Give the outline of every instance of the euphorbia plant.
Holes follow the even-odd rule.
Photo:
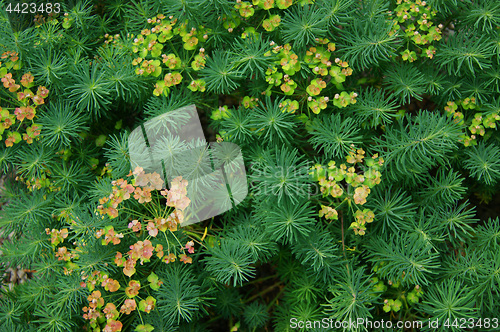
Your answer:
[[[193,239],[181,244],[179,237],[184,241],[186,237],[180,229],[184,218],[183,212],[190,203],[186,189],[188,183],[180,177],[173,179],[169,189],[163,189],[163,182],[158,173],[147,174],[138,166],[134,171],[128,174],[128,179],[120,179],[112,181],[112,191],[110,195],[101,199],[96,211],[101,218],[109,221],[108,225],[101,229],[91,229],[102,246],[112,246],[117,248],[113,266],[103,271],[96,269],[86,269],[79,261],[79,253],[86,250],[87,243],[64,244],[65,239],[73,235],[71,222],[68,228],[47,230],[58,259],[66,261],[65,274],[80,273],[82,278],[81,286],[89,289],[88,306],[83,307],[84,315],[93,331],[122,331],[124,315],[148,313],[155,308],[156,299],[151,295],[151,291],[157,291],[163,283],[153,271],[156,264],[178,264],[176,260],[185,264],[191,264],[194,260],[189,256],[195,252]],[[122,203],[130,199],[134,199],[145,209],[133,210],[124,207]],[[112,222],[122,213],[129,216],[130,222],[126,224]],[[152,326],[147,324],[137,326],[136,331],[146,330]],[[123,251],[124,245],[128,246],[129,251]],[[65,215],[71,220],[72,215]],[[136,178],[130,179],[133,174]]]

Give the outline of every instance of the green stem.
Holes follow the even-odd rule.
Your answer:
[[[278,277],[278,274],[273,275],[253,280],[247,283],[247,284],[251,284],[258,283],[262,281],[263,281],[274,278]]]
[[[170,245],[167,237],[166,232],[163,232],[164,235],[167,243],[167,248],[169,256],[170,254]]]
[[[250,302],[251,301],[271,291],[275,288],[281,284],[281,281],[280,281],[268,287],[257,294],[256,294],[249,298],[244,301],[244,303]]]
[[[201,238],[200,234],[197,233],[192,231],[186,231],[188,230],[184,231],[185,234],[195,237],[200,240],[201,240]]]
[[[142,217],[145,219],[149,218],[149,216],[145,214],[139,213],[134,210],[123,207],[119,209],[122,210],[127,210],[131,212],[133,212],[129,214],[137,216]]]
[[[216,316],[208,321],[207,320],[207,324],[209,324],[213,322],[214,322],[222,317],[222,315],[217,315],[219,316]]]
[[[174,237],[178,243],[181,247],[181,248],[185,248],[184,247],[180,242],[176,236],[173,232],[169,230],[170,232]]]
[[[275,298],[270,302],[266,309],[266,311],[269,311],[274,304],[280,297],[284,291],[285,289],[285,287],[283,287],[279,292]]]
[[[346,258],[347,260],[345,250],[344,233],[344,219],[342,211],[340,211],[341,219],[341,231],[342,249],[345,260]]]
[[[182,62],[182,59],[177,52],[175,47],[174,47],[172,42],[170,41],[172,40],[168,40],[168,41],[170,45],[171,49],[177,57],[181,59]]]

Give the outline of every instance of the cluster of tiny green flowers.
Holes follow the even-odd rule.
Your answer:
[[[462,100],[452,101],[448,101],[447,105],[444,108],[448,116],[453,117],[455,123],[465,127],[469,130],[471,134],[464,133],[461,137],[460,141],[465,145],[463,146],[477,145],[477,135],[485,137],[486,133],[486,128],[496,128],[496,121],[500,120],[500,110],[485,112],[476,112],[471,120],[465,121],[463,112],[458,111],[459,105],[464,111],[469,109],[479,111],[482,107],[477,104],[474,97],[469,97]]]
[[[347,202],[349,209],[353,214],[355,221],[351,223],[350,227],[356,235],[364,235],[366,232],[366,224],[371,223],[374,219],[374,213],[369,209],[359,209],[358,206],[364,204],[373,187],[381,182],[381,175],[380,170],[383,164],[383,159],[376,154],[369,158],[364,158],[365,151],[361,149],[353,149],[346,158],[346,162],[337,167],[335,161],[330,161],[327,169],[318,164],[312,167],[310,174],[314,180],[319,182],[321,192],[324,197],[332,197],[335,199],[333,203],[334,207],[322,205],[319,216],[329,220],[337,220],[339,215],[338,210],[343,204]]]
[[[104,43],[107,44],[117,44],[120,38],[120,36],[121,35],[117,34],[113,36],[114,35],[105,34],[104,36],[105,40]]]
[[[315,46],[310,47],[301,59],[290,44],[278,45],[271,40],[272,49],[264,55],[276,59],[273,65],[266,69],[265,79],[269,86],[261,94],[269,96],[275,93],[291,97],[282,102],[283,112],[295,113],[299,108],[299,103],[307,104],[309,110],[318,115],[331,102],[335,107],[343,108],[356,102],[357,93],[344,91],[342,84],[353,72],[346,60],[331,57],[337,46],[327,39],[316,38]],[[169,94],[171,87],[181,84],[188,76],[191,81],[186,87],[192,91],[206,92],[206,81],[197,77],[196,73],[205,67],[208,56],[202,44],[207,40],[211,30],[201,26],[187,30],[188,21],[180,22],[173,15],[167,18],[160,14],[147,20],[153,27],[143,30],[137,37],[130,35],[133,40],[133,52],[138,55],[132,62],[138,75],[163,78],[155,82],[153,94],[157,96]],[[235,10],[217,17],[224,27],[231,33],[258,10],[268,11],[273,8],[286,9],[294,3],[289,0],[253,0],[252,3],[238,0],[235,5]],[[171,48],[174,53],[164,54],[165,47],[180,38],[185,50],[194,51],[189,60],[183,59]],[[297,93],[298,83],[295,75],[307,66],[311,69],[313,76],[308,79],[305,93]],[[269,15],[258,26],[269,33],[280,26],[281,18],[279,14]],[[262,38],[255,27],[242,28],[241,38]],[[324,91],[331,84],[335,85],[337,93],[327,96]],[[116,38],[108,35],[106,43],[117,42]],[[314,1],[300,1],[300,6]]]
[[[276,7],[282,10],[286,9],[293,4],[293,0],[252,0],[251,3],[246,1],[236,0],[236,5],[233,7],[238,10],[239,14],[244,18],[248,18],[254,15],[256,10],[264,10],[268,11]],[[278,25],[280,20],[279,15],[272,15],[270,18],[263,21],[263,26],[267,31],[272,31],[276,26],[270,30],[269,29],[271,21],[276,20]],[[301,4],[312,3],[312,1],[300,1]]]
[[[303,59],[299,59],[299,57],[292,49],[291,45],[287,44],[280,46],[271,41],[272,50],[265,55],[275,54],[277,58],[276,65],[266,70],[266,81],[269,85],[263,94],[272,95],[272,87],[280,87],[281,92],[285,95],[290,96],[294,94],[297,87],[297,83],[293,78],[301,69],[302,63],[311,68],[316,77],[311,79],[310,83],[306,88],[308,108],[314,113],[318,114],[327,107],[328,102],[332,101],[334,106],[341,108],[345,107],[356,102],[357,93],[353,92],[349,93],[345,91],[335,94],[334,98],[320,95],[328,84],[334,84],[338,90],[343,90],[342,83],[345,82],[347,76],[352,75],[352,71],[347,62],[337,58],[330,60],[333,52],[335,51],[335,44],[326,39],[320,39],[316,39],[317,45],[309,48],[306,53]],[[288,112],[294,113],[298,108],[298,101],[296,104],[290,99],[285,100]]]
[[[237,0],[237,4],[234,8],[239,9],[240,15],[244,17],[249,17],[253,15],[255,11],[253,10],[254,8],[258,9],[269,10],[275,8],[276,6],[280,9],[285,9],[289,7],[293,4],[293,0],[277,0],[276,2],[273,0],[252,0],[252,5],[248,2],[241,2],[241,0]]]
[[[63,23],[62,25],[64,29],[69,29],[72,25],[74,21],[74,19],[73,17],[68,14],[70,13],[64,13]]]
[[[372,291],[375,293],[382,293],[384,298],[382,311],[397,313],[402,309],[404,303],[407,310],[413,305],[419,303],[424,293],[422,287],[419,285],[415,285],[410,291],[405,287],[403,287],[400,280],[395,281],[387,280],[387,285],[384,280],[374,275],[370,280],[372,284]],[[373,270],[378,274],[379,269],[385,264],[379,263],[374,266]]]
[[[436,48],[430,44],[434,41],[439,41],[442,37],[442,33],[443,25],[433,26],[432,18],[437,14],[425,1],[418,0],[414,1],[410,0],[398,0],[396,9],[394,11],[396,18],[394,18],[394,25],[389,35],[397,34],[401,29],[404,33],[404,37],[411,42],[417,47],[414,49],[421,51],[420,56],[432,59],[436,53]],[[412,62],[417,60],[417,52],[408,48],[400,53],[404,61]],[[389,12],[389,16],[393,16],[393,12]],[[429,45],[425,48],[419,47]]]
[[[211,119],[215,120],[219,120],[225,118],[227,118],[226,119],[230,117],[231,113],[229,110],[227,105],[222,105],[224,106],[220,106],[217,110],[213,111],[211,115]]]
[[[148,19],[148,23],[154,26],[149,29],[144,29],[137,37],[130,35],[133,40],[133,52],[139,55],[131,62],[136,68],[136,74],[143,76],[147,76],[160,77],[164,71],[168,70],[163,79],[156,82],[153,94],[157,96],[162,95],[167,96],[171,87],[180,84],[183,79],[182,72],[188,67],[188,63],[182,60],[176,52],[168,54],[164,54],[165,45],[171,43],[171,40],[176,37],[181,39],[183,43],[183,48],[188,51],[195,51],[190,58],[194,58],[191,63],[190,66],[193,71],[198,71],[205,67],[206,57],[203,47],[199,48],[197,54],[195,50],[205,41],[208,39],[208,30],[201,26],[187,30],[187,22],[180,23],[172,15],[167,19],[162,13],[152,18]],[[193,79],[188,87],[192,91],[205,91],[205,82],[200,79]]]

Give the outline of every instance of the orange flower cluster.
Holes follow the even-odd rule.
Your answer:
[[[68,229],[66,228],[60,230],[54,229],[51,230],[48,228],[45,229],[47,235],[51,235],[51,244],[54,246],[56,246],[64,241],[64,239],[68,237]]]
[[[7,69],[18,69],[18,65],[19,59],[17,53],[13,52],[4,52],[0,59],[5,59],[10,58],[5,67],[1,67],[2,63],[0,61],[0,80],[8,91],[16,95],[12,97],[12,103],[19,106],[15,108],[13,114],[7,109],[0,108],[0,136],[3,135],[4,131],[12,127],[16,122],[16,120],[20,122],[17,130],[16,131],[7,131],[7,136],[5,140],[6,147],[10,147],[24,140],[30,145],[34,138],[40,135],[40,125],[33,123],[36,113],[36,107],[45,104],[44,99],[48,97],[49,90],[42,86],[38,87],[36,94],[30,89],[34,86],[34,76],[29,72],[24,74],[18,85],[12,73],[7,72]],[[21,135],[18,131],[20,126],[24,120],[32,121],[31,126],[24,126],[26,132]],[[22,87],[26,88],[23,91]]]
[[[155,256],[163,262],[167,264],[174,262],[178,259],[185,264],[192,263],[193,259],[187,255],[195,252],[194,241],[189,241],[176,253],[170,253],[171,249],[169,244],[166,253],[161,243],[153,243],[160,232],[166,233],[168,231],[179,241],[172,232],[177,231],[179,226],[184,220],[184,211],[190,203],[187,193],[188,182],[180,177],[173,180],[169,190],[163,189],[164,182],[157,173],[147,174],[140,166],[127,175],[136,177],[132,179],[121,179],[112,181],[113,189],[110,195],[100,200],[101,205],[97,208],[102,215],[107,214],[113,218],[117,216],[120,203],[133,197],[140,203],[146,203],[151,202],[154,191],[159,191],[159,197],[164,199],[165,210],[154,208],[160,213],[149,218],[131,220],[124,231],[119,229],[117,225],[109,225],[96,231],[95,236],[101,239],[101,245],[119,245],[127,235],[147,237],[133,242],[126,253],[117,251],[114,260],[116,266],[121,267],[123,274],[130,278],[134,276],[142,276],[142,273],[136,273],[140,266],[150,262]],[[145,280],[129,280],[127,285],[121,285],[119,281],[99,271],[94,271],[91,276],[83,275],[80,287],[87,287],[90,292],[88,307],[84,308],[84,316],[93,330],[106,331],[122,331],[123,325],[119,320],[120,314],[128,315],[137,310],[148,313],[155,309],[156,299],[149,295],[139,300],[135,299],[145,287]],[[118,292],[123,292],[122,303],[106,303],[101,295],[104,290],[111,293]],[[158,290],[163,283],[156,274],[150,273],[147,279],[149,287],[153,290]],[[67,230],[60,231],[47,229],[47,234],[52,234],[53,243],[60,243],[67,235]],[[68,254],[63,246],[59,255],[62,259],[67,258]],[[141,329],[149,331],[149,325],[142,325]],[[99,286],[103,287],[100,291],[94,289]]]
[[[96,285],[100,284],[106,291],[113,292],[117,292],[120,288],[120,284],[118,281],[108,277],[107,275],[103,275],[100,271],[94,271],[90,277],[83,275],[81,280],[88,280],[80,282],[82,287],[88,287],[92,292],[87,299],[89,302],[88,306],[83,307],[84,314],[83,318],[90,321],[90,326],[95,329],[99,329],[99,324],[102,320],[102,318],[106,318],[106,325],[102,331],[106,331],[113,332],[122,330],[123,324],[118,320],[120,313],[129,315],[132,312],[137,309],[137,303],[132,297],[136,296],[140,288],[140,283],[137,281],[131,281],[125,291],[125,292],[130,298],[125,300],[118,311],[117,306],[113,303],[108,303],[104,306],[105,301],[100,290],[94,290]],[[128,295],[130,294],[135,294],[132,296]]]
[[[134,172],[129,173],[128,176],[135,175],[136,177],[132,184],[123,179],[112,181],[113,189],[112,193],[107,197],[101,198],[99,201],[98,211],[102,214],[107,214],[112,218],[118,217],[118,205],[125,200],[130,199],[131,195],[141,204],[149,202],[152,200],[151,194],[153,190],[158,190],[162,189],[164,183],[159,174],[155,172],[151,174],[145,173],[141,167],[137,167]],[[187,180],[182,180],[182,177],[178,177],[172,181],[172,185],[170,190],[162,190],[160,195],[167,196],[167,206],[176,208],[182,211],[189,205],[190,199],[186,197],[187,193],[186,188],[187,184]],[[179,215],[176,219],[182,219]],[[172,215],[172,218],[177,217]]]

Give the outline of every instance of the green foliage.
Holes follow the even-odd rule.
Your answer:
[[[467,73],[474,74],[489,69],[491,66],[490,58],[493,54],[493,48],[492,43],[485,38],[485,36],[480,36],[462,31],[461,30],[448,39],[448,43],[442,45],[442,51],[436,56],[436,60],[442,68],[446,68],[448,73],[457,75]]]
[[[55,160],[55,150],[50,147],[42,145],[31,145],[26,148],[19,151],[15,164],[18,168],[18,173],[28,178],[40,178],[42,174],[54,166]]]
[[[333,297],[329,299],[327,304],[325,304],[325,313],[335,320],[342,321],[347,321],[361,318],[366,319],[373,317],[370,309],[372,305],[379,297],[371,291],[370,276],[366,275],[364,269],[359,268],[354,270],[351,263],[339,269],[339,274],[334,283],[329,289]],[[360,325],[357,329],[363,329]]]
[[[200,288],[197,284],[191,270],[181,266],[171,267],[170,266],[159,273],[159,277],[166,281],[162,284],[157,293],[159,311],[169,325],[178,324],[181,320],[190,322],[198,311],[201,300]]]
[[[370,261],[378,264],[377,272],[384,277],[390,280],[400,280],[405,285],[417,284],[418,285],[429,285],[432,275],[437,273],[437,270],[440,266],[438,259],[438,254],[430,248],[426,242],[422,241],[410,241],[408,234],[403,233],[386,242],[372,240],[370,247],[375,251],[369,253]]]
[[[130,158],[128,148],[128,133],[122,131],[119,136],[112,135],[107,142],[107,146],[109,146],[105,148],[105,155],[108,159],[109,166],[110,166],[113,174],[117,177],[122,177],[126,175],[130,169]]]
[[[327,22],[323,8],[316,6],[305,5],[301,8],[296,6],[293,11],[289,11],[282,21],[283,28],[282,26],[283,39],[285,43],[294,42],[294,45],[300,49],[304,49],[308,45],[314,42],[316,38],[323,38],[327,32],[326,27]]]
[[[387,149],[386,160],[388,167],[387,173],[392,179],[396,179],[405,177],[411,181],[421,176],[433,166],[442,165],[446,164],[445,155],[457,149],[456,143],[460,134],[460,128],[450,121],[450,119],[438,114],[427,111],[421,111],[415,116],[406,116],[404,121],[399,121],[398,125],[394,125],[394,129],[387,132],[385,140],[374,138],[379,144],[379,149]]]
[[[262,303],[254,302],[246,307],[244,314],[244,319],[246,324],[251,328],[256,328],[263,327],[269,319],[269,315],[266,308]]]
[[[272,102],[270,98],[266,98],[265,104],[261,102],[259,103],[259,107],[255,109],[253,120],[249,123],[250,127],[255,127],[259,139],[274,144],[280,145],[284,143],[290,143],[297,123],[291,113],[284,112],[282,106],[283,99]]]
[[[234,288],[224,288],[217,292],[215,302],[215,309],[225,318],[229,318],[233,315],[235,316],[239,315],[243,305],[242,305],[238,291]]]
[[[255,275],[255,269],[252,265],[254,261],[249,250],[239,246],[235,240],[229,239],[231,240],[221,240],[221,244],[210,249],[210,255],[205,258],[206,267],[207,271],[213,274],[217,281],[224,283],[228,283],[232,281],[233,286],[240,285]]]
[[[100,69],[97,63],[90,65],[88,60],[83,60],[73,68],[74,71],[69,73],[72,78],[74,83],[67,86],[68,99],[75,103],[76,107],[81,110],[88,109],[93,116],[98,117],[102,116],[105,109],[111,102],[111,98],[110,98],[112,83],[107,76],[104,71]]]
[[[254,77],[259,78],[263,78],[267,68],[272,66],[272,62],[273,58],[265,54],[271,50],[270,41],[265,39],[261,36],[257,37],[257,36],[252,35],[245,39],[236,39],[233,45],[234,49],[231,53],[232,58],[240,72],[245,73],[246,78],[250,78]]]
[[[289,294],[290,300],[294,298],[299,299],[308,303],[314,302],[317,298],[321,290],[317,287],[318,283],[318,275],[309,273],[308,275],[307,270],[302,269],[303,274],[299,277],[292,279],[292,290]]]
[[[72,104],[64,103],[57,104],[51,103],[46,113],[40,116],[40,123],[42,124],[43,138],[43,144],[53,147],[58,150],[62,148],[70,148],[72,141],[82,138],[78,135],[84,132],[88,129],[85,117],[73,110]]]
[[[35,52],[32,58],[32,62],[29,63],[31,72],[34,74],[38,82],[51,88],[55,88],[59,90],[63,88],[61,80],[67,73],[67,69],[68,65],[67,60],[64,55],[49,47],[49,48],[40,50],[39,52]]]
[[[236,82],[242,75],[240,71],[236,69],[236,65],[231,61],[230,54],[224,51],[214,52],[213,56],[208,59],[206,66],[201,73],[201,77],[207,81],[207,89],[212,92],[219,93],[229,93],[236,89],[240,85]]]
[[[427,186],[420,193],[422,200],[422,205],[431,205],[444,207],[454,203],[463,197],[467,188],[462,185],[464,179],[459,176],[458,172],[453,172],[453,168],[449,170],[447,175],[442,167],[441,167],[435,177],[431,177],[427,183]]]
[[[89,170],[88,168],[82,165],[77,163],[73,163],[69,164],[65,162],[54,167],[53,174],[54,186],[62,192],[72,195],[77,193],[84,194],[89,187],[90,182],[93,178],[93,174]]]
[[[325,12],[325,19],[327,20],[329,27],[333,27],[337,24],[341,24],[347,22],[348,22],[352,19],[352,15],[354,11],[353,0],[335,0],[333,1],[323,1],[319,2],[319,4]]]
[[[464,160],[464,167],[469,171],[471,176],[477,180],[482,182],[488,185],[492,185],[496,183],[500,177],[500,149],[495,145],[482,142],[478,145],[473,147],[465,152],[468,158]]]
[[[477,1],[470,5],[464,13],[464,20],[468,25],[473,26],[478,30],[485,31],[491,30],[500,23],[500,4],[490,0],[483,0],[481,1]]]
[[[28,193],[21,191],[14,198],[10,200],[9,204],[6,208],[6,215],[1,219],[0,224],[5,231],[19,230],[21,228],[28,228],[30,225],[37,224],[43,220],[50,218],[51,206],[51,200],[47,199],[43,199],[44,192]]]
[[[416,207],[407,193],[401,190],[401,188],[395,189],[392,186],[388,188],[379,187],[374,190],[373,198],[366,204],[375,212],[375,217],[379,222],[382,234],[386,234],[395,229],[399,229],[402,224],[407,220],[410,220],[414,218],[416,214]]]
[[[422,95],[426,89],[424,88],[425,82],[423,74],[416,68],[407,64],[398,66],[393,66],[385,73],[387,85],[390,91],[394,91],[393,93],[395,97],[399,98],[400,102],[405,103],[409,103],[412,97],[418,100],[422,100]]]
[[[8,329],[13,330],[19,324],[22,312],[19,307],[12,299],[7,298],[1,301],[0,310],[0,320],[2,321],[2,325],[0,325],[3,329]]]
[[[240,108],[231,111],[231,112],[227,118],[222,118],[220,122],[220,131],[223,132],[227,140],[237,143],[243,143],[250,142],[253,137],[253,133],[250,126],[252,120],[249,113],[246,109],[240,107]]]
[[[312,225],[314,225],[314,213],[313,211],[307,202],[300,202],[296,203],[286,202],[281,205],[263,203],[256,212],[256,217],[260,219],[264,226],[267,236],[276,241],[283,243],[288,243],[292,244],[296,243],[300,236],[308,236],[312,229]]]
[[[246,221],[241,225],[236,226],[228,235],[228,237],[240,243],[242,247],[251,253],[253,260],[265,262],[269,258],[274,256],[277,252],[278,248],[275,242],[269,239],[267,232],[263,228],[250,221]]]
[[[330,158],[343,158],[351,149],[351,145],[359,146],[362,137],[358,134],[360,130],[359,127],[356,127],[356,122],[351,118],[342,119],[341,114],[332,114],[332,115],[314,119],[310,126],[311,137],[309,141],[317,150],[322,151]]]
[[[315,272],[322,270],[323,272],[328,271],[333,268],[334,265],[339,263],[338,247],[329,240],[327,231],[318,226],[314,229],[306,236],[302,236],[292,248],[294,254],[301,263],[303,265],[307,265],[313,268]]]
[[[489,219],[487,223],[478,227],[477,232],[477,244],[480,248],[484,249],[493,248],[500,246],[500,221],[498,217],[493,220]]]
[[[389,61],[391,57],[396,56],[396,50],[400,45],[401,41],[397,39],[396,33],[391,35],[392,25],[386,21],[380,16],[373,20],[354,20],[351,25],[342,30],[341,36],[345,54],[346,60],[348,60],[354,68],[363,69],[373,66],[379,66],[385,62]]]
[[[468,202],[461,203],[463,204],[446,207],[441,206],[432,212],[431,220],[439,221],[440,225],[446,226],[449,239],[452,242],[465,240],[465,238],[469,237],[474,230],[472,226],[479,220],[475,218],[475,212],[473,207],[468,207]]]
[[[250,179],[255,183],[254,189],[256,197],[262,200],[271,198],[279,203],[282,201],[289,200],[293,203],[297,202],[301,198],[306,196],[310,185],[308,181],[308,170],[306,167],[307,162],[300,157],[297,150],[290,150],[286,148],[268,151],[263,155],[264,161],[260,163],[256,163],[252,168],[252,174]]]
[[[353,105],[349,108],[352,114],[361,122],[367,122],[371,128],[375,128],[381,125],[386,125],[391,124],[396,115],[398,106],[396,100],[389,99],[384,96],[384,90],[370,87],[365,90],[359,92],[360,96],[357,100],[357,103]]]
[[[427,297],[428,300],[424,300],[422,306],[422,311],[430,315],[430,320],[438,320],[443,322],[447,321],[451,323],[447,326],[442,326],[438,327],[437,331],[462,331],[459,327],[453,326],[453,322],[457,319],[466,319],[474,317],[477,312],[477,308],[474,308],[474,300],[469,288],[458,282],[452,281],[434,285],[428,289],[429,293]]]

